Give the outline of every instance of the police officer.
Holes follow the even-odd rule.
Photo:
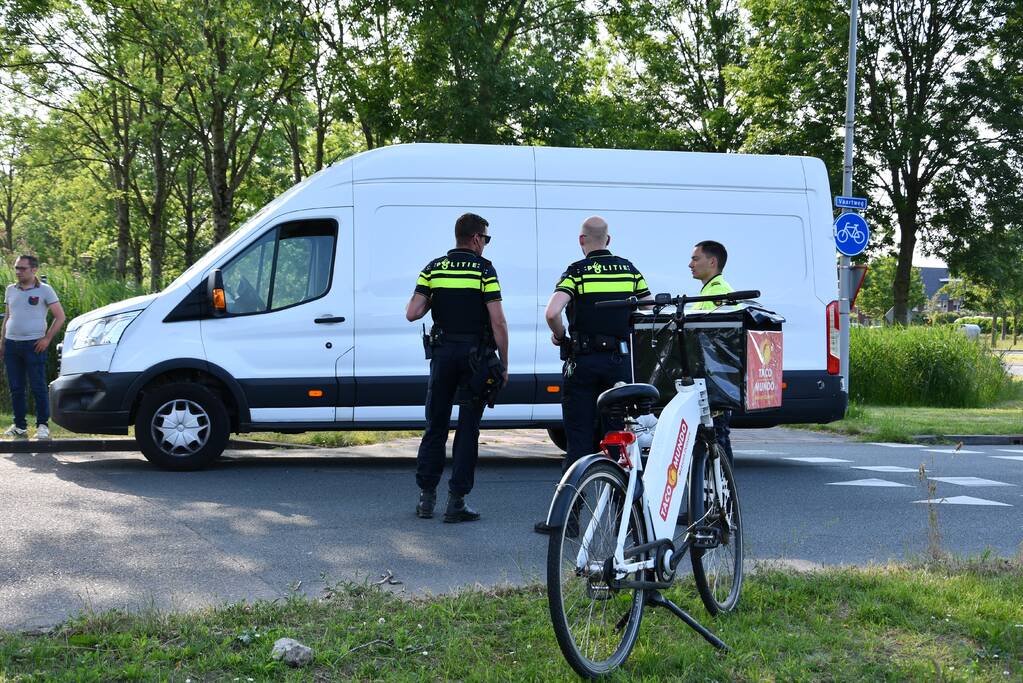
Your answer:
[[[729,293],[735,290],[723,277],[723,270],[727,261],[727,250],[721,243],[706,239],[696,244],[693,250],[689,267],[694,279],[700,280],[702,284],[700,296]],[[715,437],[731,463],[733,456],[730,440],[730,426],[731,410],[725,410],[714,417]],[[695,309],[712,310],[717,307],[717,303],[710,301],[693,304]]]
[[[429,382],[426,403],[426,427],[417,456],[416,480],[420,490],[416,513],[419,518],[432,518],[436,503],[436,488],[442,476],[451,414],[457,391],[470,383],[472,359],[487,343],[496,346],[503,369],[503,382],[507,383],[508,329],[501,302],[501,291],[494,266],[481,255],[492,237],[487,233],[489,223],[477,214],[467,213],[457,219],[455,226],[456,248],[429,262],[420,274],[406,312],[407,321],[416,321],[431,311],[434,323],[426,343],[431,357]],[[479,397],[462,396],[453,446],[453,464],[444,522],[453,523],[478,520],[481,516],[464,502],[473,487],[478,451],[479,427],[485,403]]]
[[[596,402],[599,394],[619,381],[630,382],[632,377],[628,344],[631,310],[624,308],[599,309],[595,307],[596,302],[625,299],[634,296],[642,300],[652,298],[643,276],[629,260],[612,254],[608,249],[610,238],[607,222],[599,216],[592,216],[583,222],[578,240],[585,258],[571,264],[560,278],[544,314],[552,333],[552,342],[557,346],[570,345],[571,351],[564,365],[564,380],[562,396],[563,421],[567,439],[567,453],[562,466],[564,472],[583,455],[593,452],[594,436],[600,417],[597,413]],[[551,529],[544,520],[534,526],[538,533],[550,533]],[[566,307],[569,321],[568,335],[561,316]]]

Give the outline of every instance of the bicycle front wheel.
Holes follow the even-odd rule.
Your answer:
[[[645,591],[638,589],[616,589],[610,567],[623,514],[629,516],[625,548],[645,542],[645,532],[639,507],[626,501],[626,482],[620,470],[610,463],[598,463],[589,468],[574,491],[564,519],[552,520],[561,526],[553,531],[549,540],[547,578],[548,600],[552,622],[558,643],[568,663],[582,676],[594,678],[610,673],[627,659],[637,639],[645,601]],[[639,580],[645,572],[636,572],[625,579]]]
[[[698,539],[706,542],[706,547],[693,546],[690,552],[695,582],[702,601],[711,615],[734,610],[739,601],[743,579],[743,531],[738,496],[731,466],[722,448],[715,442],[710,444],[711,453],[705,448],[698,449],[703,452],[694,463],[689,500],[689,523],[696,522],[693,532]]]

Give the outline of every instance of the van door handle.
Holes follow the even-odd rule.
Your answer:
[[[345,318],[341,316],[327,316],[323,317],[315,318],[314,322],[318,324],[325,324],[338,323],[345,322]]]

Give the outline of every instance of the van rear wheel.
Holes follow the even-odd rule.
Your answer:
[[[213,391],[199,384],[187,383],[173,383],[158,387],[146,393],[138,409],[135,422],[136,439],[144,456],[152,463],[164,469],[180,471],[203,469],[221,455],[227,445],[229,434],[229,418],[223,402]]]

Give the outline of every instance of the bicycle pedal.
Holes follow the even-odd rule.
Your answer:
[[[717,527],[709,526],[699,526],[695,528],[693,535],[692,547],[703,549],[712,549],[720,546],[720,533]]]

